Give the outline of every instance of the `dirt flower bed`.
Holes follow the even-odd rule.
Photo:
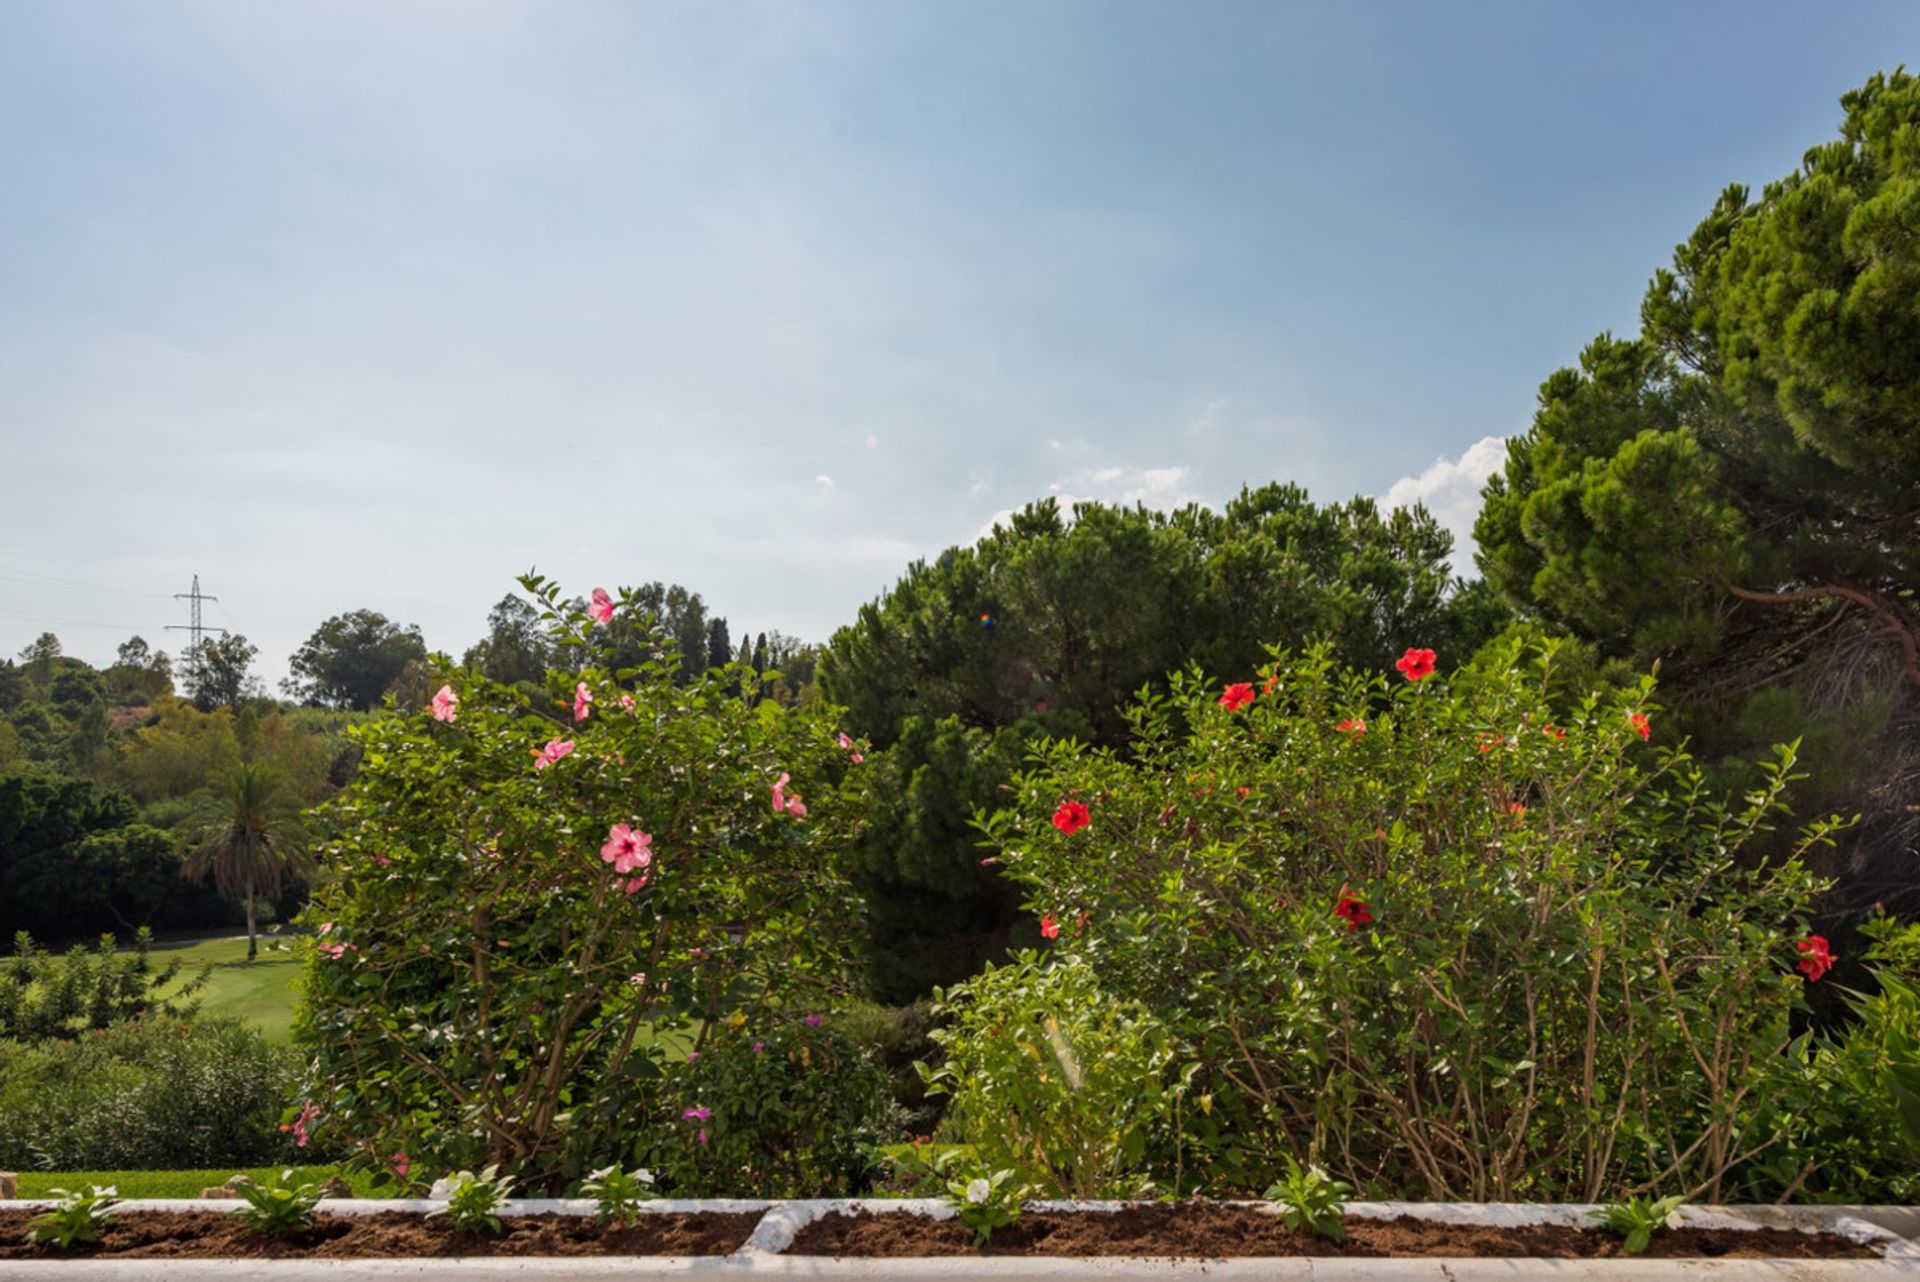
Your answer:
[[[80,1258],[300,1258],[323,1259],[483,1256],[725,1256],[741,1246],[761,1219],[760,1211],[646,1214],[630,1227],[603,1227],[589,1217],[548,1214],[506,1217],[501,1235],[457,1231],[442,1217],[429,1218],[409,1211],[347,1216],[319,1213],[311,1230],[277,1238],[262,1237],[224,1212],[129,1211],[117,1215],[97,1245],[65,1252],[27,1245],[23,1240],[32,1211],[0,1210],[0,1260]]]
[[[1388,1220],[1346,1219],[1348,1239],[1344,1242],[1291,1233],[1271,1214],[1247,1207],[1198,1203],[1177,1205],[1143,1205],[1109,1213],[1027,1213],[1013,1226],[996,1231],[980,1254],[1073,1257],[1105,1256],[1219,1258],[1288,1256],[1557,1258],[1596,1259],[1620,1257],[1620,1238],[1608,1233],[1561,1226],[1493,1227],[1450,1224],[1403,1216]],[[785,1254],[894,1258],[975,1255],[974,1233],[957,1222],[915,1215],[834,1212],[802,1228]],[[1681,1228],[1658,1234],[1640,1258],[1787,1258],[1794,1259],[1879,1258],[1876,1251],[1838,1236],[1777,1229],[1740,1230]]]

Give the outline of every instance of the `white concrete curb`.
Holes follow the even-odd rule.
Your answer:
[[[1682,1213],[1698,1227],[1824,1229],[1882,1251],[1877,1260],[1627,1260],[1256,1258],[1233,1259],[952,1257],[919,1259],[862,1259],[783,1255],[801,1227],[839,1210],[951,1218],[955,1211],[937,1199],[874,1199],[789,1201],[709,1199],[649,1201],[642,1213],[763,1212],[761,1221],[742,1248],[727,1257],[494,1257],[345,1260],[37,1260],[0,1262],[2,1282],[177,1282],[184,1278],[258,1282],[529,1282],[536,1279],[779,1278],[826,1281],[900,1278],[913,1282],[1072,1282],[1204,1278],[1221,1282],[1279,1279],[1308,1282],[1517,1282],[1522,1279],[1681,1282],[1709,1278],[1788,1282],[1857,1282],[1920,1277],[1920,1247],[1899,1232],[1920,1230],[1920,1209],[1903,1207],[1688,1207]],[[1569,1204],[1350,1203],[1346,1211],[1353,1218],[1386,1219],[1405,1214],[1445,1222],[1521,1227],[1530,1224],[1588,1225],[1587,1206]],[[338,1215],[440,1210],[443,1201],[330,1199],[320,1209]],[[510,1201],[504,1214],[592,1215],[594,1203],[577,1198]],[[118,1205],[126,1211],[226,1211],[245,1204],[227,1200],[127,1200]],[[1117,1202],[1034,1202],[1029,1209],[1100,1214],[1129,1205]],[[52,1205],[29,1200],[6,1203],[10,1210]]]

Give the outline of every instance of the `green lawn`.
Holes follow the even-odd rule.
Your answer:
[[[230,938],[155,942],[151,956],[156,966],[163,967],[178,957],[182,962],[182,979],[191,977],[201,966],[211,962],[215,967],[201,995],[201,1009],[204,1014],[234,1016],[258,1026],[270,1041],[288,1041],[295,1000],[295,981],[300,969],[296,945],[290,940],[262,935],[256,961],[246,962],[246,938]]]
[[[120,1198],[197,1198],[203,1189],[225,1184],[232,1175],[244,1173],[261,1182],[270,1182],[283,1168],[226,1168],[209,1170],[147,1171],[19,1172],[21,1198],[47,1197],[54,1188],[74,1190],[88,1184],[115,1187]],[[297,1179],[322,1183],[339,1173],[352,1186],[355,1197],[392,1196],[393,1186],[389,1184],[384,1192],[370,1188],[373,1172],[343,1174],[331,1166],[293,1167]]]

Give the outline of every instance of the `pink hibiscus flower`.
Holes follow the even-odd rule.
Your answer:
[[[573,709],[573,717],[576,722],[585,720],[588,716],[593,699],[593,694],[585,682],[579,682],[576,687]]]
[[[588,613],[601,624],[611,624],[616,605],[604,588],[597,587],[592,590]]]
[[[607,839],[600,851],[603,861],[613,864],[614,872],[624,875],[646,868],[651,864],[650,834],[635,830],[625,823],[611,825]]]
[[[554,764],[574,751],[574,742],[556,738],[548,741],[542,748],[533,750],[536,770],[543,770]]]
[[[432,715],[435,720],[447,723],[456,722],[459,698],[449,685],[443,685],[433,697],[431,703]]]
[[[789,796],[785,790],[790,781],[790,775],[783,771],[771,788],[772,808],[775,815],[786,814],[799,819],[807,814],[807,809],[797,793]]]

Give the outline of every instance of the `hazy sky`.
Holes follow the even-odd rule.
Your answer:
[[[1463,529],[1503,436],[1526,428],[1538,383],[1600,330],[1632,331],[1645,282],[1728,182],[1772,180],[1836,130],[1839,95],[1877,70],[1920,59],[1920,4],[1634,4],[954,2],[157,3],[11,0],[0,22],[0,654],[52,628],[72,653],[100,662],[132,631],[174,650],[192,574],[221,599],[207,617],[259,643],[267,680],[324,617],[364,605],[423,627],[430,646],[459,652],[517,573],[535,566],[577,589],[664,578],[698,589],[739,634],[772,628],[821,640],[917,558],[972,539],[995,515],[1040,495],[1219,503],[1244,485],[1294,479],[1319,498],[1422,497]]]

